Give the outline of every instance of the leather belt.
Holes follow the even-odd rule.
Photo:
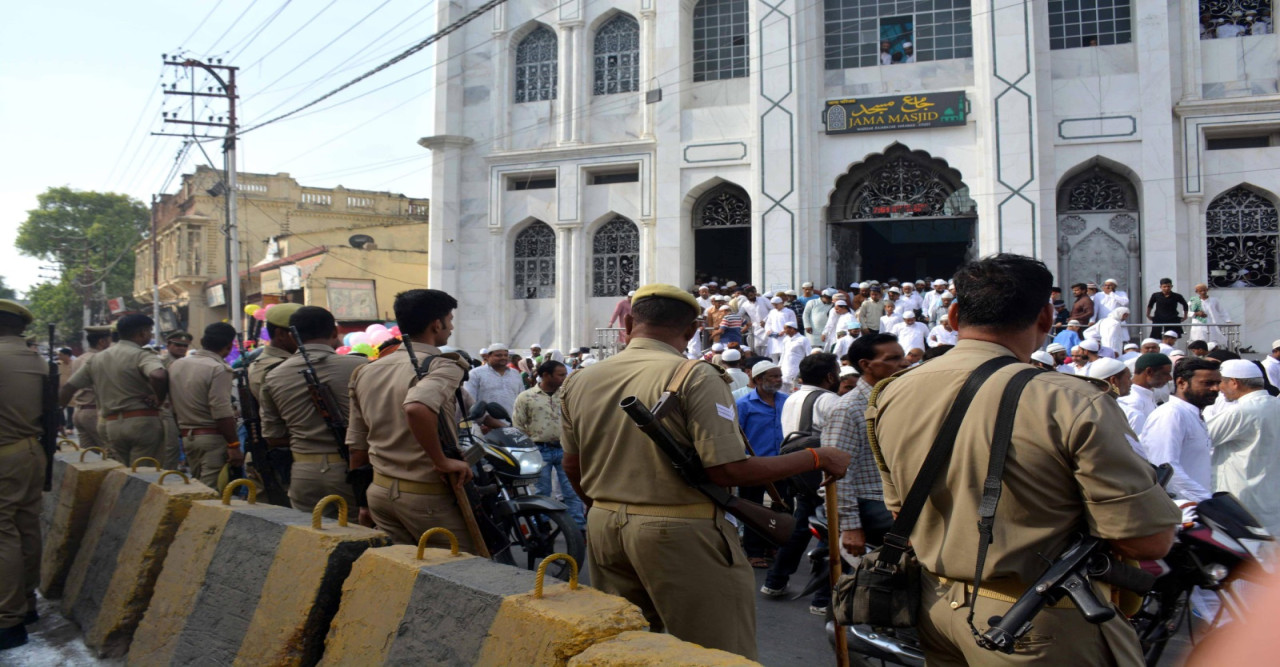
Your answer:
[[[618,513],[624,513],[631,515],[673,518],[712,519],[716,517],[717,509],[713,503],[702,503],[675,505],[664,505],[629,503],[618,503],[607,501],[597,500],[593,502],[592,507]]]
[[[142,417],[158,417],[161,413],[156,409],[142,409],[122,412],[102,417],[106,421],[113,421],[123,419]]]
[[[390,489],[397,489],[401,492],[422,495],[453,495],[452,489],[448,484],[410,481],[391,477],[375,471],[373,483],[380,487]]]
[[[29,444],[38,444],[39,440],[39,436],[31,436],[1,445],[0,446],[0,451],[4,451],[11,448],[15,448],[20,445]]]
[[[76,406],[77,405],[70,406],[78,409],[88,409],[97,410],[97,404],[87,404],[86,405],[82,405]]]
[[[341,455],[337,453],[325,454],[316,454],[296,453],[292,453],[292,462],[321,463],[326,463],[342,461]],[[404,484],[408,482],[402,482],[402,489]]]
[[[205,427],[195,428],[181,429],[180,434],[184,437],[191,437],[203,435],[216,435],[221,433],[217,428]]]
[[[988,583],[984,582],[977,596],[1009,603],[1015,603],[1026,590],[1014,591],[1006,584],[994,583],[995,590],[988,588]],[[946,578],[934,575],[941,584],[963,584],[965,598],[970,600],[973,590],[972,582]],[[1061,610],[1075,607],[1070,597],[1063,597],[1056,603],[1047,607]]]

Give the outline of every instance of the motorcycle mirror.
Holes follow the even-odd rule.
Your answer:
[[[1170,464],[1166,463],[1163,463],[1156,467],[1157,483],[1164,489],[1172,478],[1174,470]]]
[[[492,417],[499,420],[509,422],[511,421],[511,417],[507,411],[499,405],[492,403],[488,403],[485,411]]]
[[[468,421],[476,422],[484,415],[489,404],[481,401],[474,404],[467,417]]]

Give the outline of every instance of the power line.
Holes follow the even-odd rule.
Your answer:
[[[384,0],[383,2],[316,51],[289,70],[266,87],[268,87],[311,61],[317,56],[360,25],[387,5],[392,0]],[[245,69],[251,68],[263,60],[295,35],[297,31],[281,42],[272,49],[249,65]],[[321,13],[334,3],[332,3],[321,10]],[[298,31],[307,26],[303,25]]]
[[[306,28],[335,4],[337,0],[332,0],[322,8],[286,38],[277,42],[275,46],[252,63],[245,69],[250,68],[257,64],[270,55]]]
[[[242,55],[263,32],[284,10],[293,0],[285,0],[282,5],[254,30],[235,44],[228,48],[228,52],[235,50],[239,47],[240,49],[236,56]],[[247,37],[248,41],[244,42]],[[239,46],[243,43],[243,47]]]
[[[256,4],[258,0],[253,0],[250,4],[215,41],[215,42],[208,47],[205,52],[209,56],[213,55],[214,50],[217,46],[235,27]]]
[[[192,39],[207,22],[217,11],[223,0],[217,0],[214,6],[204,17],[200,22],[184,40],[180,43],[178,48],[180,49]]]

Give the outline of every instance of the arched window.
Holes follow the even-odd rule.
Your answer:
[[[1215,287],[1274,287],[1280,284],[1277,273],[1277,258],[1280,229],[1275,205],[1263,196],[1244,186],[1237,186],[1214,199],[1206,209],[1206,229],[1209,283]]]
[[[557,37],[552,30],[544,26],[540,26],[522,39],[517,46],[515,56],[515,103],[552,100],[556,99],[557,93],[558,69]]]
[[[594,95],[600,95],[634,92],[639,91],[639,23],[627,14],[619,14],[603,24],[596,33],[594,44]]]
[[[625,217],[617,216],[600,227],[595,233],[593,239],[593,296],[598,297],[624,296],[637,287],[639,280],[639,233],[635,224]]]
[[[1119,210],[1134,211],[1138,210],[1136,191],[1129,180],[1109,170],[1096,167],[1079,174],[1066,182],[1059,192],[1059,202],[1058,206],[1060,211],[1102,211]]]
[[[749,73],[748,56],[748,0],[701,0],[693,9],[693,76],[695,82],[746,77]]]
[[[724,228],[731,227],[751,227],[751,208],[749,198],[741,188],[730,184],[723,184],[708,192],[698,199],[694,206],[693,225],[695,229],[714,227]]]
[[[556,262],[556,240],[554,231],[544,222],[536,221],[520,232],[515,238],[513,275],[514,289],[514,298],[521,299],[554,298],[555,294]]]

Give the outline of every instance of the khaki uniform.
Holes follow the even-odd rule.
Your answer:
[[[456,391],[463,382],[465,362],[454,354],[431,361],[428,373],[410,390],[414,372],[407,352],[403,349],[358,368],[351,376],[349,388],[350,410],[347,444],[352,451],[367,451],[375,474],[374,482],[368,489],[369,509],[377,526],[389,534],[396,544],[416,544],[422,533],[433,527],[443,527],[453,532],[462,549],[474,553],[475,549],[453,492],[447,481],[442,479],[427,454],[409,430],[404,405],[414,402],[421,403],[441,415],[442,423],[456,435]],[[440,354],[439,348],[422,343],[412,343],[419,361],[425,363],[425,357]]]
[[[264,378],[269,371],[282,362],[290,358],[290,354],[280,348],[270,345],[266,345],[260,355],[248,366],[247,377],[249,389],[254,399],[261,403],[261,390]]]
[[[1012,604],[994,596],[1017,597],[1047,569],[1043,558],[1054,558],[1068,546],[1074,533],[1085,531],[1108,540],[1152,535],[1180,522],[1180,512],[1156,482],[1153,469],[1127,444],[1127,419],[1102,385],[1058,373],[1037,374],[1021,395],[1003,479],[1004,487],[983,572],[982,593],[976,603],[975,625],[983,632],[990,616],[1004,614]],[[910,536],[917,556],[926,572],[919,632],[929,665],[1020,664],[1049,660],[1057,664],[1142,665],[1137,636],[1122,616],[1099,626],[1091,625],[1073,608],[1046,610],[1036,617],[1034,628],[1010,657],[978,647],[966,622],[970,608],[963,588],[973,580],[979,541],[978,511],[999,400],[1008,379],[1028,365],[1016,364],[998,370],[976,395],[958,435],[950,464]],[[898,511],[950,406],[970,372],[989,359],[1013,354],[998,344],[963,339],[951,352],[893,379],[881,392],[867,416],[874,428],[887,508]],[[1110,596],[1098,585],[1103,601]]]
[[[594,588],[624,597],[641,608],[653,631],[666,631],[685,641],[733,652],[752,659],[756,657],[754,577],[733,525],[706,497],[685,483],[673,469],[670,461],[617,406],[623,397],[634,396],[651,408],[685,359],[677,349],[650,339],[636,338],[623,351],[605,361],[573,373],[560,390],[562,405],[562,444],[566,454],[579,454],[582,490],[594,503],[588,514],[588,561]],[[694,448],[706,468],[746,459],[745,443],[740,434],[733,399],[722,371],[708,364],[698,364],[681,389],[679,409],[663,422],[680,444]]]
[[[188,464],[191,475],[212,488],[216,488],[220,471],[227,462],[227,441],[216,429],[216,422],[220,419],[236,417],[231,401],[233,377],[232,368],[215,353],[205,350],[197,350],[170,365],[170,384],[173,407],[188,457]]]
[[[93,387],[99,411],[98,417],[113,457],[128,464],[143,456],[159,459],[163,446],[164,432],[157,403],[148,378],[152,372],[164,369],[161,360],[153,353],[130,341],[123,340],[95,355],[74,373],[68,383],[78,389]]]
[[[0,629],[22,625],[25,614],[36,609],[35,589],[38,582],[41,557],[40,508],[46,461],[45,454],[40,447],[43,381],[48,372],[47,363],[18,336],[2,336],[0,340]]]
[[[164,429],[164,441],[162,463],[162,467],[167,470],[176,470],[180,467],[182,453],[181,440],[178,426],[172,405],[172,397],[169,396],[161,407],[161,418]],[[178,359],[166,351],[161,358],[162,364],[166,370]]]
[[[288,438],[293,459],[289,495],[293,508],[309,512],[326,495],[337,494],[346,499],[351,519],[356,517],[357,509],[351,486],[346,481],[348,466],[339,453],[339,448],[312,400],[302,373],[306,366],[299,352],[276,365],[266,374],[261,386],[261,419],[264,438]],[[352,373],[369,362],[362,357],[339,355],[328,345],[310,344],[305,346],[315,368],[319,381],[331,389],[343,418],[349,413],[348,386]],[[336,507],[331,505],[326,511],[336,516]]]
[[[96,397],[93,388],[89,386],[76,392],[69,403],[74,409],[72,421],[79,438],[80,448],[97,447],[109,450],[99,430],[99,421]],[[72,376],[100,351],[90,349],[72,361]],[[70,384],[69,378],[62,384]]]

